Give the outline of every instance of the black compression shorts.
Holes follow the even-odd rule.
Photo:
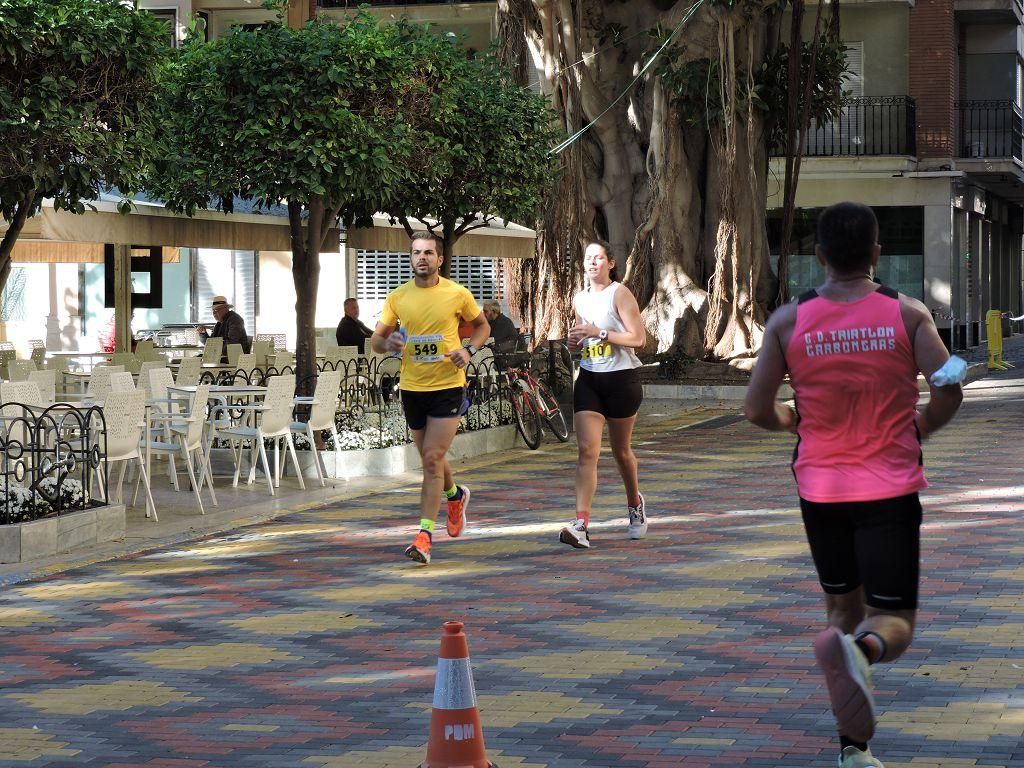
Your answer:
[[[866,604],[875,608],[895,610],[916,609],[918,597],[920,534],[922,511],[918,495],[914,493],[905,496],[875,501],[820,503],[800,499],[802,515],[812,555],[823,591],[832,594],[846,594],[863,585]]]
[[[466,390],[462,387],[431,391],[401,390],[401,396],[405,417],[410,430],[420,430],[425,429],[428,417],[435,418],[458,418],[468,410],[468,402],[466,398]]]
[[[597,373],[581,368],[574,387],[573,412],[588,411],[598,412],[608,418],[629,418],[637,414],[643,398],[643,390],[638,369],[626,369],[615,371]]]

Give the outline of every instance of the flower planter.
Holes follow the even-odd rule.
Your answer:
[[[0,563],[18,563],[94,547],[98,544],[125,538],[125,506],[120,504],[91,508],[33,521],[0,526]]]

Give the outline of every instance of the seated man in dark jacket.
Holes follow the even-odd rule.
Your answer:
[[[365,353],[365,339],[372,335],[372,330],[359,321],[359,307],[357,299],[349,297],[344,301],[344,315],[336,330],[336,338],[338,346],[356,346],[360,355]]]
[[[227,363],[227,344],[241,344],[244,353],[249,353],[251,349],[251,343],[245,329],[243,318],[232,309],[233,305],[228,304],[224,296],[219,295],[212,298],[212,310],[216,323],[211,333],[209,334],[205,325],[196,326],[200,339],[204,342],[210,338],[223,338],[221,361]]]
[[[518,330],[510,318],[502,314],[499,302],[492,299],[484,302],[483,307],[484,314],[491,328],[491,336],[494,340],[494,347],[501,351],[510,351],[515,350],[519,335]]]

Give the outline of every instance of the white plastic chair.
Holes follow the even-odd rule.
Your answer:
[[[140,443],[144,426],[143,421],[145,413],[145,393],[140,390],[120,393],[116,398],[110,398],[103,408],[103,414],[105,422],[106,445],[108,468],[112,462],[123,462],[117,483],[116,501],[122,502],[122,487],[126,468],[129,461],[134,460],[138,462],[140,478],[145,487],[147,503],[147,517],[152,512],[155,521],[157,519],[155,506],[152,498],[150,484]],[[108,501],[110,496],[108,489]]]
[[[37,364],[32,360],[13,360],[8,363],[8,373],[10,381],[15,382],[27,381],[29,373],[37,370]]]
[[[273,350],[273,340],[257,338],[253,343],[250,353],[255,355],[258,367],[264,367],[268,365],[270,356]]]
[[[140,368],[140,362],[134,353],[127,352],[114,353],[112,357],[112,363],[115,365],[123,366],[123,370],[134,373],[138,372]]]
[[[183,358],[180,363],[175,381],[178,385],[187,386],[197,385],[202,369],[203,360],[200,357],[189,357]]]
[[[226,345],[227,349],[227,354],[228,364],[237,367],[237,361],[242,352],[242,345],[238,344],[230,343]]]
[[[238,356],[234,364],[233,364],[236,370],[241,370],[248,373],[258,367],[256,361],[256,355],[251,353],[243,353]]]
[[[294,368],[295,362],[295,357],[293,353],[286,350],[276,352],[273,356],[272,366],[279,371],[283,370],[284,367],[291,366]]]
[[[39,388],[43,403],[52,403],[56,401],[56,382],[57,372],[53,370],[37,370],[29,373],[28,377],[28,381],[36,384]]]
[[[93,368],[90,374],[85,395],[83,399],[99,402],[103,402],[109,393],[111,388],[111,378],[114,373],[124,372],[124,367],[116,365],[100,365]]]
[[[331,431],[336,451],[340,443],[340,439],[336,429],[335,416],[337,410],[342,371],[326,370],[319,374],[312,399],[304,398],[295,398],[296,403],[311,402],[312,406],[308,422],[291,422],[290,427],[291,431],[298,434],[305,434],[310,443],[321,488],[325,486],[325,476],[326,464],[321,470],[321,456],[316,444],[316,433],[325,430]]]
[[[223,339],[219,337],[211,337],[206,340],[202,356],[202,363],[220,363],[223,350]]]
[[[126,371],[124,372],[116,372],[110,375],[110,393],[134,392],[136,388],[132,373]]]
[[[143,363],[157,359],[158,354],[155,350],[155,345],[153,339],[145,339],[137,342],[135,350],[135,355],[139,361]]]
[[[165,456],[169,459],[175,490],[179,490],[173,460],[176,454],[182,458],[201,514],[205,514],[201,496],[201,490],[204,482],[208,482],[212,504],[218,506],[214,489],[209,454],[204,444],[203,431],[206,420],[206,406],[209,396],[209,383],[198,385],[187,414],[156,414],[151,417],[155,422],[163,421],[165,425],[165,437],[143,441],[142,448],[149,450],[151,455]],[[199,468],[198,483],[193,466],[194,460]]]
[[[232,411],[254,410],[262,415],[253,426],[237,426],[215,429],[211,434],[211,442],[214,436],[231,441],[233,446],[243,440],[251,440],[253,444],[250,460],[250,470],[247,483],[252,484],[255,479],[256,461],[257,455],[261,461],[271,496],[275,495],[274,486],[280,484],[280,442],[284,441],[292,459],[300,487],[305,488],[290,429],[295,385],[295,375],[278,375],[270,379],[267,392],[261,406],[233,406]],[[271,474],[263,439],[274,439],[275,451],[275,472]],[[237,487],[240,474],[241,456],[241,451],[235,456],[235,470],[232,486]]]
[[[150,394],[150,371],[160,368],[164,368],[170,373],[166,366],[166,362],[150,360],[147,360],[141,363],[140,369],[138,375],[138,387],[147,393],[147,398]]]

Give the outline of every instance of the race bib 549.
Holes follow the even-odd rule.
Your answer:
[[[445,359],[444,350],[444,337],[440,333],[427,335],[409,336],[406,342],[406,347],[411,361],[422,363],[430,363],[439,362]]]

